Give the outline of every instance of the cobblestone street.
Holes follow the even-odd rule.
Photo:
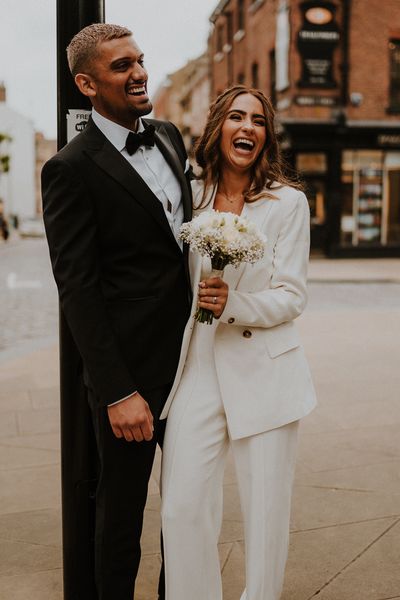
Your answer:
[[[23,240],[15,239],[7,244],[0,244],[0,362],[19,353],[24,352],[48,345],[57,340],[57,334],[58,308],[56,287],[50,269],[50,262],[46,243],[44,239],[29,239]]]

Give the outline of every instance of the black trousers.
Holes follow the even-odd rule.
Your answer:
[[[96,492],[95,557],[95,577],[98,596],[98,600],[132,600],[134,596],[135,581],[139,566],[141,554],[140,540],[143,522],[143,514],[147,498],[148,484],[152,469],[157,442],[161,447],[166,421],[160,421],[159,417],[171,386],[169,385],[153,390],[141,390],[142,395],[148,403],[154,418],[154,435],[151,441],[131,442],[116,438],[112,431],[108,417],[107,408],[97,406],[95,396],[89,395],[89,402],[92,414],[98,453],[98,482]],[[164,599],[164,590],[163,573],[160,574],[159,599]]]

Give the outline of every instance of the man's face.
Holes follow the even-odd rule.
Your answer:
[[[129,129],[135,129],[138,117],[150,113],[152,109],[152,105],[147,94],[147,72],[144,66],[144,57],[142,52],[135,43],[134,38],[130,36],[103,42],[98,47],[98,52],[89,67],[90,74],[83,76],[77,75],[76,81],[82,92],[89,96],[95,109],[103,116]],[[81,84],[77,81],[79,77],[86,78],[85,83],[81,79]]]

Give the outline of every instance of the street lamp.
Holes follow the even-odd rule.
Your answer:
[[[60,306],[60,386],[62,505],[64,600],[97,600],[94,579],[94,527],[95,509],[94,500],[95,474],[95,446],[89,411],[82,380],[82,362]],[[87,98],[80,94],[69,71],[66,54],[66,48],[74,35],[85,26],[97,22],[104,22],[104,0],[57,0],[57,77],[58,99],[58,150],[67,143],[67,119],[69,112],[78,109],[79,113],[90,108]]]

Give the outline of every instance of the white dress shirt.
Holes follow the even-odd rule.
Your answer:
[[[179,238],[179,231],[183,221],[183,206],[181,200],[181,190],[180,185],[175,175],[156,144],[152,147],[140,146],[133,155],[129,155],[125,146],[127,137],[130,130],[100,115],[96,110],[92,108],[92,118],[95,124],[105,136],[131,165],[145,182],[161,203],[164,209],[169,224],[177,242],[182,250],[183,243]],[[138,121],[137,134],[145,129],[140,117]],[[133,391],[131,394],[109,405],[112,406],[125,400],[137,391]]]

